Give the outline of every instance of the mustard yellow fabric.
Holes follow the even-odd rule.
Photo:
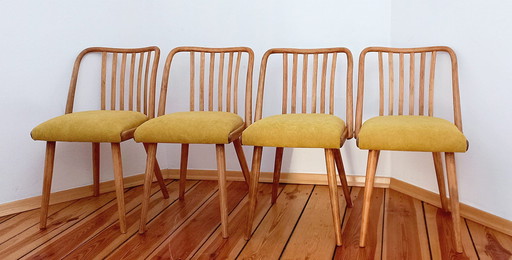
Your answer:
[[[283,147],[312,148],[340,148],[341,144],[341,136],[345,128],[345,122],[341,119],[335,116],[327,114],[282,114],[268,117],[260,120],[251,125],[243,133],[241,142],[245,145],[260,146]]]
[[[67,114],[51,119],[39,125],[32,130],[31,135],[34,140],[55,141],[82,142],[121,142],[121,133],[127,130],[135,128],[147,120],[147,116],[140,112],[128,111],[119,111],[99,110],[97,111],[86,111]]]
[[[447,120],[439,118],[426,116],[379,116],[367,120],[362,126],[359,133],[357,143],[359,148],[370,150],[387,150],[410,151],[445,152],[464,152],[468,149],[466,137],[463,134],[454,124]]]
[[[195,111],[191,112],[180,112],[169,114],[152,119],[138,127],[134,137],[137,142],[152,143],[190,143],[213,144],[227,144],[230,133],[242,127],[245,124],[242,118],[236,114],[227,112],[207,111]]]

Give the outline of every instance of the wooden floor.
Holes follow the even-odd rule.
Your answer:
[[[281,185],[276,205],[270,206],[271,186],[267,184],[260,184],[256,216],[255,231],[251,240],[245,241],[242,233],[246,220],[247,189],[244,182],[228,182],[229,239],[221,239],[217,182],[213,181],[189,181],[185,201],[177,200],[178,182],[168,180],[167,185],[171,194],[169,199],[165,199],[154,185],[150,205],[148,231],[143,235],[137,234],[142,187],[127,188],[125,195],[128,231],[125,235],[119,232],[116,200],[113,192],[51,206],[47,230],[38,229],[39,214],[38,210],[0,217],[0,259],[140,259],[149,258],[172,259],[247,259],[442,259],[512,259],[512,237],[503,234],[468,220],[462,221],[463,254],[456,254],[452,243],[450,215],[435,207],[395,191],[386,189],[375,189],[372,201],[369,235],[366,249],[358,247],[363,188],[352,187],[351,191],[354,207],[346,208],[342,198],[343,246],[335,247],[327,186],[308,185]]]

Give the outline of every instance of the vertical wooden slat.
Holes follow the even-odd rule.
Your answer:
[[[333,53],[332,59],[330,83],[330,93],[329,112],[330,114],[334,114],[334,94],[335,76],[336,67],[337,57],[337,52]]]
[[[286,114],[287,112],[287,105],[288,91],[287,86],[288,88],[288,57],[287,53],[283,53],[283,95],[282,100],[283,98],[282,105],[282,114]]]
[[[111,84],[111,110],[115,110],[116,108],[116,104],[115,106],[116,100],[116,90],[117,64],[117,58],[118,54],[117,53],[113,53],[112,62],[112,69]]]
[[[436,56],[437,52],[435,51],[434,50],[431,54],[430,74],[429,81],[429,116],[433,116],[434,94],[434,80],[435,74]]]
[[[136,54],[132,52],[131,57],[130,71],[129,90],[129,100],[128,98],[129,104],[129,110],[132,111],[133,111],[133,101],[134,83],[135,66]]]
[[[208,103],[208,109],[209,111],[213,111],[213,101],[214,81],[214,73],[215,57],[215,53],[211,52],[213,53],[210,53],[210,57],[209,76],[209,84]]]
[[[200,76],[199,103],[199,109],[200,111],[204,111],[204,87],[205,81],[204,77],[205,71],[205,53],[203,52],[201,52],[200,59]]]
[[[398,113],[399,115],[403,115],[404,105],[404,85],[405,81],[404,74],[404,53],[400,53],[399,56],[399,109]]]
[[[125,93],[125,83],[126,67],[127,53],[123,53],[122,58],[121,64],[120,81],[120,92],[119,103],[120,109],[121,111],[125,109],[124,107]]]
[[[312,113],[316,113],[316,107],[317,102],[316,98],[317,92],[317,88],[318,70],[318,54],[314,54],[314,59],[313,74],[312,93]]]
[[[144,60],[145,53],[140,53],[139,65],[138,69],[137,88],[136,93],[136,97],[137,111],[140,112],[141,112],[141,102],[142,80],[142,76]]]
[[[229,53],[228,70],[228,78],[226,94],[226,110],[227,112],[231,112],[231,98],[230,100],[231,92],[232,76],[233,70],[232,72],[233,64],[233,58],[234,53],[232,52]]]
[[[149,79],[149,72],[151,57],[152,52],[147,52],[147,56],[146,63],[144,81],[144,94],[143,98],[144,114],[148,115],[148,99],[149,83],[148,85]]]
[[[379,72],[379,98],[380,96],[379,105],[379,115],[382,116],[384,115],[384,78],[383,59],[382,52],[378,52]]]
[[[426,57],[426,53],[424,52],[422,52],[420,58],[420,70],[419,89],[419,115],[424,115],[424,102],[425,100],[424,95],[425,75],[425,69]]]
[[[218,85],[218,111],[222,111],[223,105],[222,106],[223,98],[222,99],[223,92],[223,84],[224,66],[224,61],[225,53],[223,52],[221,53],[220,54],[219,68]]]
[[[414,113],[414,93],[415,73],[415,53],[410,53],[410,61],[409,88],[409,115],[413,115]]]
[[[309,55],[305,54],[303,56],[303,62],[302,81],[302,113],[306,113],[307,97],[307,76],[308,60],[308,56]]]
[[[101,110],[105,110],[106,108],[106,68],[107,58],[107,54],[106,52],[102,52],[102,59],[101,78]]]
[[[296,94],[297,76],[298,58],[298,54],[296,53],[293,54],[292,74],[292,78],[291,95],[291,113],[296,113],[296,100],[297,92]]]
[[[323,54],[322,71],[321,87],[320,106],[320,113],[325,113],[325,105],[326,85],[326,80],[327,64],[328,54],[326,53]]]
[[[393,115],[394,101],[394,69],[393,54],[394,53],[390,52],[388,54],[388,62],[389,82],[389,94],[388,113],[389,115]]]
[[[237,55],[236,67],[235,72],[233,87],[233,104],[234,108],[233,110],[235,114],[237,113],[238,105],[238,89],[239,75],[242,52],[238,52]]]
[[[190,111],[194,111],[195,97],[195,54],[192,50],[190,53],[190,97]]]

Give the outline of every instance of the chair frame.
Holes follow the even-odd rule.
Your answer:
[[[92,53],[101,53],[102,57],[101,80],[101,110],[107,110],[107,55],[112,54],[111,81],[111,99],[110,110],[115,110],[119,102],[119,110],[125,110],[124,99],[125,95],[124,88],[127,58],[128,54],[131,54],[129,100],[128,110],[143,112],[150,118],[154,118],[155,102],[155,83],[160,52],[159,48],[155,46],[142,48],[118,48],[96,47],[87,48],[80,53],[75,60],[67,98],[65,114],[73,113],[73,109],[77,84],[81,62],[85,55]],[[53,173],[56,144],[56,141],[47,141],[46,148],[43,185],[40,221],[40,228],[45,230],[47,223],[47,219]],[[121,233],[126,233],[126,224],[122,162],[120,143],[111,143],[115,185],[118,208],[120,227]],[[100,143],[92,143],[93,193],[94,196],[99,196],[100,192]],[[157,162],[155,160],[155,168],[157,180],[159,184],[164,197],[169,198],[167,189],[163,179],[162,174]],[[123,96],[118,101],[117,96],[116,82],[117,80],[117,60],[118,54],[122,56],[119,86],[119,97]],[[136,127],[121,133],[121,142],[132,138]],[[138,82],[134,83],[135,69],[135,62],[137,53],[139,55]],[[147,53],[145,77],[142,83],[144,55]],[[152,53],[154,53],[153,61],[151,66],[150,61]],[[138,89],[134,96],[134,90],[135,84]],[[134,104],[133,99],[134,97],[138,98]],[[144,99],[142,99],[142,91],[144,94]],[[150,64],[152,69],[149,73]]]
[[[347,58],[346,101],[346,128],[342,134],[341,147],[347,139],[352,138],[353,110],[353,95],[352,91],[353,77],[353,59],[350,50],[346,48],[297,49],[292,48],[275,48],[267,51],[263,56],[260,69],[256,108],[255,113],[255,121],[262,119],[264,89],[268,58],[274,54],[283,54],[283,81],[282,114],[286,114],[288,110],[288,55],[292,55],[291,100],[291,113],[297,113],[297,96],[298,60],[299,55],[303,55],[301,113],[308,113],[307,96],[308,82],[307,78],[308,72],[308,56],[313,54],[313,81],[310,113],[317,113],[317,86],[320,90],[319,113],[334,114],[334,88],[336,61],[337,53],[345,54]],[[337,168],[344,195],[348,207],[353,207],[341,155],[340,149],[325,149],[327,174],[336,240],[337,246],[341,245],[341,219],[339,213],[339,203],[336,176],[336,168]],[[251,238],[256,206],[256,198],[259,180],[262,153],[263,147],[255,145],[253,155],[252,163],[251,182],[249,192],[249,212],[245,235],[246,240]],[[276,203],[280,176],[284,147],[276,147],[273,177],[272,198],[271,204]],[[330,79],[327,79],[328,61],[329,54],[333,54],[330,67],[331,71]],[[319,66],[319,55],[323,57],[321,65]],[[326,104],[328,98],[329,106],[327,111]],[[319,76],[318,70],[320,66],[321,72]],[[320,78],[320,86],[316,85]],[[326,89],[329,81],[329,89]]]
[[[245,125],[231,133],[228,139],[228,143],[233,143],[246,183],[249,184],[249,170],[242,147],[240,137],[244,129],[252,123],[252,80],[254,61],[254,53],[250,48],[244,47],[214,48],[198,47],[177,47],[169,53],[165,64],[161,87],[158,116],[165,115],[166,102],[172,61],[177,53],[190,52],[190,111],[196,111],[195,88],[196,83],[195,78],[195,53],[200,53],[199,80],[199,111],[221,111],[238,113],[238,86],[241,58],[244,53],[248,55],[245,94]],[[225,144],[216,144],[216,155],[219,187],[222,234],[224,238],[228,238],[228,229],[227,194],[225,152]],[[147,215],[149,206],[150,184],[152,177],[153,167],[156,157],[157,143],[147,143],[148,151],[141,218],[139,233],[144,233],[146,229]],[[180,176],[179,195],[180,200],[184,200],[189,148],[189,143],[181,144]],[[218,100],[217,109],[214,105],[214,75],[216,54],[220,55],[220,63],[217,86]],[[205,72],[206,64],[206,56],[210,53],[208,86],[206,86]],[[228,53],[227,82],[223,82],[225,58]],[[223,106],[223,87],[226,83],[226,106]],[[208,90],[208,97],[204,96]],[[232,68],[236,61],[235,69]]]
[[[457,59],[455,53],[451,48],[444,46],[434,46],[433,47],[407,48],[369,47],[362,51],[359,58],[358,83],[358,89],[356,111],[355,135],[357,139],[362,124],[365,64],[366,53],[378,53],[379,71],[379,85],[380,93],[379,116],[383,116],[386,112],[384,107],[385,99],[385,91],[383,54],[388,53],[388,94],[388,116],[398,112],[398,116],[404,114],[405,86],[405,56],[409,54],[409,115],[415,115],[415,99],[414,95],[415,79],[415,56],[420,55],[420,69],[418,105],[418,114],[428,116],[434,116],[434,83],[437,52],[443,52],[449,55],[451,63],[452,86],[454,115],[453,122],[462,133],[462,124],[460,102],[458,71]],[[452,214],[453,228],[456,251],[462,252],[462,248],[460,228],[460,213],[454,152],[446,152],[445,155],[448,184]],[[369,218],[369,211],[375,175],[380,152],[379,150],[369,150],[368,155],[361,229],[360,238],[360,246],[365,247]],[[432,152],[442,207],[448,213],[449,205],[446,195],[446,186],[441,152]],[[394,75],[394,64],[393,57],[394,53],[399,55],[399,83],[398,111],[394,112],[395,100],[393,94],[395,88]],[[430,75],[426,76],[426,53],[430,54]],[[428,78],[428,104],[425,104],[426,94],[425,82]],[[429,111],[425,114],[425,109]]]

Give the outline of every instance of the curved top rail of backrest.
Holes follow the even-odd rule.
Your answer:
[[[155,90],[158,65],[160,54],[160,49],[155,46],[140,48],[120,48],[98,47],[91,47],[84,50],[77,56],[74,65],[68,95],[65,114],[72,113],[74,102],[79,71],[82,60],[87,54],[94,53],[98,53],[102,55],[101,70],[101,109],[106,110],[108,105],[107,96],[110,95],[110,110],[127,110],[138,111],[146,114],[149,118],[153,118],[155,113]],[[128,59],[130,55],[129,68],[127,73],[126,67]],[[125,90],[125,82],[128,77],[128,89]],[[107,87],[110,87],[110,94],[107,93]],[[117,61],[120,54],[121,64]],[[107,81],[107,74],[109,74],[110,82]],[[119,82],[119,89],[115,88]]]
[[[252,122],[252,80],[254,61],[254,54],[253,50],[247,47],[210,48],[206,47],[176,47],[168,54],[163,72],[158,111],[159,116],[164,115],[165,111],[171,66],[174,58],[178,53],[190,53],[189,63],[190,75],[190,111],[198,110],[203,111],[219,111],[232,112],[238,115],[238,94],[239,74],[243,55],[247,57],[247,67],[245,87],[245,112],[245,124],[247,128]],[[196,84],[196,70],[198,70],[198,84]],[[196,59],[198,58],[200,66],[196,67]],[[204,78],[206,73],[208,73],[208,79]],[[220,58],[218,62],[215,61],[216,57]],[[210,61],[207,63],[207,55]],[[217,99],[213,100],[216,94]]]
[[[291,48],[278,48],[270,49],[263,55],[261,64],[259,77],[255,116],[255,121],[262,119],[263,107],[264,88],[269,57],[274,54],[280,54],[283,56],[282,65],[283,76],[282,99],[282,114],[288,113],[288,105],[290,105],[290,113],[297,113],[300,107],[302,113],[323,113],[334,114],[334,102],[335,98],[334,93],[335,86],[336,68],[338,60],[337,54],[345,54],[346,60],[346,121],[348,133],[347,138],[352,138],[353,132],[353,58],[350,49],[340,47],[336,48],[299,49]],[[299,90],[301,95],[301,103],[297,106],[297,97]],[[291,86],[289,83],[289,78],[288,72],[291,68]],[[298,90],[298,83],[299,73],[301,78],[300,82],[301,88]],[[291,57],[291,66],[288,66],[289,62],[289,54]],[[289,96],[288,91],[289,86],[291,88]],[[327,101],[329,101],[329,106],[327,110]],[[301,72],[298,71],[301,66]],[[311,64],[308,60],[312,60]]]
[[[428,116],[433,116],[434,100],[434,82],[436,71],[437,52],[444,52],[448,54],[450,58],[451,68],[451,79],[453,99],[454,119],[454,123],[462,132],[462,124],[460,102],[458,68],[456,53],[449,47],[443,46],[435,46],[431,47],[407,48],[369,47],[364,49],[359,56],[358,77],[358,86],[356,110],[355,135],[357,137],[362,124],[365,77],[365,62],[368,53],[378,53],[379,83],[379,116],[385,115],[385,93],[387,90],[387,114],[392,115],[396,114],[400,115],[404,115],[404,100],[408,100],[409,105],[408,110],[408,115],[425,115],[425,109],[428,109]],[[398,56],[398,99],[394,95],[396,86],[395,77],[395,56]],[[405,77],[406,63],[409,71],[408,78],[409,83],[408,90],[405,86],[406,76]],[[384,79],[386,76],[383,69],[387,66],[387,83]],[[417,61],[419,57],[419,71],[415,68]],[[425,85],[428,79],[428,91]],[[426,64],[427,59],[430,59],[430,64]],[[416,85],[418,85],[418,91],[414,90]],[[425,102],[428,94],[428,105]],[[409,95],[405,97],[406,90]],[[417,91],[418,97],[414,96]],[[387,63],[383,61],[387,58]],[[419,73],[419,78],[415,75]],[[394,103],[398,101],[398,106]]]

